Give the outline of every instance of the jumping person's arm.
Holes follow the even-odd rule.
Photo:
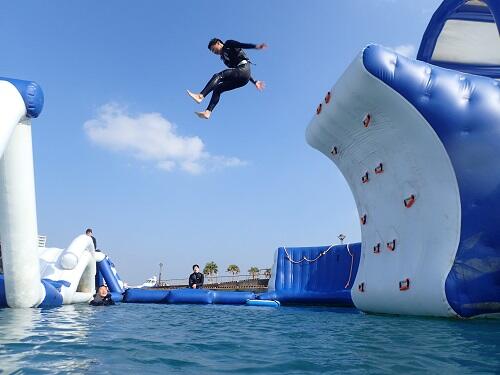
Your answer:
[[[263,81],[257,80],[256,80],[252,77],[250,77],[250,80],[255,86],[259,91],[263,91],[265,87],[265,83]]]
[[[230,48],[234,48],[251,49],[262,49],[267,48],[267,45],[264,43],[259,44],[243,43],[233,40],[228,40],[223,44],[226,46]]]
[[[197,283],[197,288],[201,288],[203,286],[204,282],[204,276],[205,275],[201,274],[201,281],[198,285]]]

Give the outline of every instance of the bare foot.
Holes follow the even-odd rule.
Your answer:
[[[195,112],[196,115],[200,118],[205,119],[209,119],[211,114],[211,111],[207,110],[206,110],[202,112]]]
[[[191,91],[187,90],[188,95],[199,104],[204,98],[205,97],[201,94],[192,93]]]

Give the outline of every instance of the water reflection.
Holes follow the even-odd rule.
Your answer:
[[[36,368],[37,370],[51,372],[63,370],[68,371],[82,371],[89,367],[90,363],[89,359],[78,353],[78,349],[88,345],[89,321],[94,311],[83,306],[68,305],[52,309],[0,309],[0,369],[8,373]],[[82,316],[82,307],[84,312]]]

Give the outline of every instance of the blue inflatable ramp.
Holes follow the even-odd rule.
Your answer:
[[[331,246],[287,248],[282,247],[277,250],[268,292],[261,295],[257,298],[264,300],[277,300],[283,304],[327,305],[348,306],[353,306],[351,295],[351,288],[355,279],[359,263],[361,248],[360,242],[355,244]]]

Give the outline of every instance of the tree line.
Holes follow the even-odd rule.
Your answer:
[[[211,261],[207,263],[203,269],[203,273],[206,275],[210,276],[214,276],[218,274],[218,266],[215,262]],[[240,274],[240,267],[234,264],[230,264],[225,271],[230,273],[234,276]],[[250,274],[254,280],[259,274],[261,270],[257,267],[253,266],[248,269],[249,276]],[[266,277],[267,275],[268,269],[267,271],[266,269]]]

